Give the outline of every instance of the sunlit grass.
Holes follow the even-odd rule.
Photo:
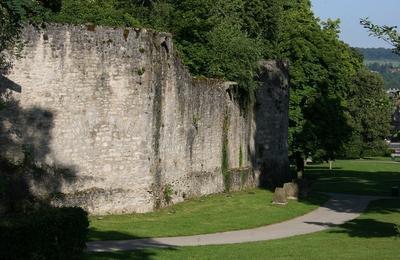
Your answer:
[[[353,259],[357,260],[374,259],[399,259],[400,253],[400,239],[396,229],[396,225],[400,225],[400,200],[383,200],[372,203],[367,212],[362,215],[358,218],[341,226],[325,231],[313,234],[298,236],[284,239],[262,242],[214,246],[182,247],[174,249],[147,249],[130,252],[100,253],[88,255],[87,259],[313,259],[317,260],[324,259],[332,260],[341,259]]]
[[[278,206],[272,204],[272,192],[261,189],[253,189],[255,190],[226,194],[220,194],[192,200],[152,213],[145,214],[115,215],[100,217],[91,217],[91,221],[89,237],[90,240],[116,240],[133,238],[188,235],[201,234],[240,229],[251,228],[283,221],[305,214],[315,209],[329,198],[323,195],[311,195],[307,200],[299,201],[291,201],[287,206]]]

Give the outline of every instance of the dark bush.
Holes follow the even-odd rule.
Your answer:
[[[85,243],[89,225],[87,213],[80,208],[51,208],[40,210],[28,215],[21,215],[0,219],[0,259],[81,259],[85,247]]]
[[[39,0],[39,1],[44,7],[49,9],[54,12],[59,12],[61,9],[62,5],[62,1],[60,0]]]

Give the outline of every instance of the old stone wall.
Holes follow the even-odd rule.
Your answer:
[[[82,206],[93,214],[144,212],[189,198],[230,190],[252,187],[258,184],[258,172],[252,170],[257,161],[255,143],[257,131],[255,116],[252,107],[244,112],[233,95],[235,84],[209,79],[193,79],[175,55],[171,35],[143,29],[116,29],[104,27],[71,26],[51,24],[40,30],[29,26],[24,33],[25,46],[21,59],[15,60],[13,68],[7,75],[0,78],[0,91],[9,104],[0,113],[1,154],[15,161],[21,161],[29,155],[37,165],[45,165],[49,171],[48,175],[29,179],[30,191],[39,196],[48,196],[54,205]],[[280,150],[272,149],[271,152],[286,153],[273,158],[279,160],[287,158],[287,146],[283,136],[275,141],[285,143]],[[278,127],[279,122],[272,124],[276,134],[286,126]],[[273,121],[285,113],[266,118]],[[265,121],[266,128],[272,125]]]
[[[288,149],[289,103],[289,88],[288,63],[281,61],[260,61],[261,70],[260,77],[262,84],[257,91],[257,97],[255,109],[256,121],[256,141],[257,145],[256,150],[256,158],[255,169],[260,172],[260,185],[266,187],[272,187],[283,186],[283,184],[292,180],[289,169]]]

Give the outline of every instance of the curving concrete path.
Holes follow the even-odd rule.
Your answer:
[[[149,247],[158,248],[167,248],[181,246],[192,246],[211,245],[230,244],[270,240],[317,232],[321,231],[357,218],[366,208],[371,201],[386,197],[359,196],[355,195],[327,193],[331,198],[325,205],[305,215],[284,222],[252,229],[225,232],[201,235],[174,237],[156,238],[114,241],[96,241],[87,243],[87,251],[92,252],[100,252],[127,251]]]

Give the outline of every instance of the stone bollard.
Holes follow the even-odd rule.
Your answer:
[[[299,195],[299,188],[298,184],[292,182],[290,183],[285,183],[283,188],[286,194],[286,197],[290,200],[297,200]]]
[[[288,202],[286,195],[286,193],[284,189],[282,188],[276,188],[273,197],[273,204],[280,205],[286,205]]]

